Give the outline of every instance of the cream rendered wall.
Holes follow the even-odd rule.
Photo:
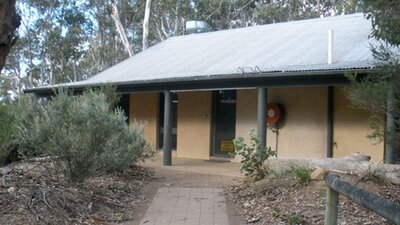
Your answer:
[[[373,131],[369,127],[368,119],[371,114],[366,111],[349,107],[349,103],[345,96],[342,88],[334,88],[334,144],[334,157],[340,157],[354,154],[355,153],[362,153],[371,156],[371,160],[377,162],[383,160],[383,154],[384,148],[383,143],[376,144],[372,141],[367,139],[367,135]]]
[[[235,138],[242,137],[244,138],[246,143],[249,143],[249,132],[251,128],[257,130],[257,97],[258,99],[257,89],[240,89],[242,90],[237,90],[236,111]],[[232,161],[237,162],[241,162],[241,157],[237,154]]]
[[[211,114],[212,106],[212,92],[182,92],[178,93],[177,138],[177,157],[208,159],[210,156],[211,134],[211,124],[212,118]]]
[[[129,123],[131,127],[135,120],[136,121],[141,122],[145,122],[144,137],[149,143],[155,147],[157,147],[158,137],[158,131],[159,109],[159,93],[141,93],[139,94],[131,94],[130,97]]]
[[[247,141],[250,128],[257,129],[257,101],[258,95],[256,89],[246,89],[244,90],[237,90],[236,111],[236,125],[235,129],[236,131],[235,138],[242,137]]]
[[[268,88],[268,102],[273,103],[281,103],[285,108],[286,114],[285,125],[279,130],[278,143],[278,158],[302,157],[321,158],[326,157],[327,131],[327,87],[311,87],[305,88]],[[267,130],[267,145],[276,150],[276,134],[269,129]]]

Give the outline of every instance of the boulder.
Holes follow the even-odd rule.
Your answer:
[[[318,168],[314,170],[311,174],[311,178],[312,180],[316,180],[319,181],[324,180],[324,178],[327,172],[328,171],[323,168]]]

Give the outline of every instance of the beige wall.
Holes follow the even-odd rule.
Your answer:
[[[383,158],[383,150],[384,148],[382,143],[376,144],[372,141],[367,139],[367,135],[373,131],[369,127],[369,123],[368,121],[370,114],[366,111],[350,107],[348,101],[343,93],[342,88],[335,88],[334,91],[334,144],[334,157],[340,157],[357,153],[362,153],[371,156],[371,160],[377,162],[381,161]]]
[[[285,124],[280,130],[278,141],[278,157],[326,157],[327,93],[327,87],[319,87],[317,88],[268,88],[268,102],[274,102],[284,105],[286,112]],[[210,155],[211,140],[212,102],[212,92],[183,92],[178,94],[177,156],[180,157],[208,159]],[[365,137],[371,132],[368,125],[369,112],[351,108],[341,88],[335,88],[334,95],[334,143],[334,157],[341,157],[359,152],[371,156],[373,161],[381,161],[383,157],[383,143],[375,144]],[[132,124],[135,119],[139,121],[146,121],[144,136],[152,145],[157,146],[158,139],[159,93],[130,94],[130,108],[129,123]],[[248,139],[249,128],[257,128],[257,89],[237,90],[236,132],[235,137],[243,137]],[[275,149],[277,136],[268,129],[267,136],[267,145]]]
[[[268,102],[280,103],[285,107],[286,115],[285,125],[279,130],[278,145],[278,157],[326,157],[327,131],[327,87],[320,87],[316,88],[269,88],[268,93]],[[334,147],[334,157],[339,157],[351,155],[358,152],[371,156],[373,161],[380,161],[383,157],[383,143],[375,144],[366,137],[371,131],[368,125],[369,112],[352,108],[343,93],[342,88],[335,88],[334,101],[334,141],[336,144]],[[257,125],[257,90],[253,89],[237,91],[237,99],[236,138],[241,137],[248,138],[248,132],[250,128],[256,129]],[[267,137],[267,145],[276,148],[276,134],[268,128]]]
[[[236,125],[235,129],[236,131],[235,138],[242,137],[248,140],[248,136],[250,128],[257,129],[257,99],[258,94],[256,89],[247,89],[245,90],[237,90],[236,117]]]
[[[159,101],[159,93],[141,93],[139,94],[131,94],[130,97],[129,124],[132,125],[135,120],[141,122],[145,122],[146,124],[144,131],[144,136],[147,141],[155,147],[157,147],[158,141],[158,135]]]
[[[211,124],[212,118],[211,114],[212,104],[212,92],[183,92],[178,94],[178,103],[177,148],[177,157],[194,158],[209,159],[210,155],[211,135]]]
[[[240,89],[242,90],[237,90],[236,111],[235,138],[242,137],[244,138],[246,143],[249,143],[249,131],[251,128],[256,129],[257,125],[257,97],[258,99],[257,89]],[[241,160],[240,156],[236,155],[232,161],[237,162]]]
[[[278,143],[278,157],[286,158],[295,157],[326,157],[327,129],[326,130],[327,113],[327,88],[319,88],[270,88],[268,91],[268,102],[282,104],[285,108],[286,114],[285,125],[279,130]],[[271,131],[271,129],[268,129],[267,136],[267,145],[272,147],[274,150],[276,147],[276,134]]]

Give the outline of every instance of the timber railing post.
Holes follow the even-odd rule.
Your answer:
[[[400,204],[391,201],[383,197],[368,192],[356,186],[341,180],[340,181],[340,177],[332,174],[327,174],[325,177],[325,182],[327,187],[326,207],[324,225],[337,225],[338,207],[338,198],[340,194],[348,198],[358,204],[372,211],[386,219],[391,222],[397,225],[400,225]]]
[[[325,214],[324,225],[337,225],[338,212],[339,202],[339,193],[329,187],[327,187],[326,204]]]

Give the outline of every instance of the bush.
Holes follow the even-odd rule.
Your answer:
[[[50,101],[44,101],[40,103],[27,99],[21,100],[19,106],[32,111],[16,116],[18,130],[17,135],[20,145],[20,154],[28,158],[35,155],[46,154],[54,157],[67,178],[73,182],[80,181],[88,177],[110,170],[122,170],[153,155],[153,151],[143,138],[143,127],[137,123],[130,131],[122,111],[118,109],[110,112],[110,105],[105,94],[97,92],[90,91],[78,96],[69,96],[60,90],[61,93]]]
[[[295,165],[297,164],[294,164],[290,165],[290,170],[288,171],[289,173],[294,175],[297,181],[300,185],[308,183],[311,179],[311,169],[305,166]]]
[[[260,138],[256,135],[254,130],[252,128],[249,133],[250,139],[250,144],[245,144],[243,136],[233,140],[235,148],[235,152],[234,155],[240,155],[242,159],[241,160],[241,166],[240,170],[247,176],[255,178],[257,180],[262,179],[267,175],[268,169],[264,165],[264,161],[270,157],[276,155],[275,151],[272,150],[271,147],[267,147],[260,145]]]
[[[15,129],[13,127],[13,113],[14,105],[12,104],[3,104],[5,105],[0,105],[0,165],[3,165],[9,162],[14,161],[16,160],[16,156],[10,158],[10,157],[15,149],[15,148],[12,137]]]

